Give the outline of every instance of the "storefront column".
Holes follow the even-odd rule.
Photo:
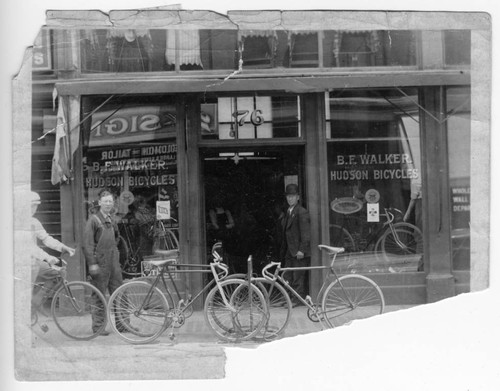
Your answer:
[[[307,208],[310,214],[311,230],[311,266],[318,266],[323,264],[322,253],[318,248],[318,244],[325,243],[329,235],[328,192],[328,182],[323,179],[327,177],[327,159],[324,106],[325,99],[323,93],[318,94],[306,94],[302,96],[303,106],[305,136],[306,140],[305,163],[305,178],[307,193]],[[310,296],[315,299],[321,286],[323,278],[323,274],[321,270],[312,270],[310,277]]]
[[[421,128],[423,185],[422,192],[423,214],[424,256],[427,286],[427,302],[435,302],[455,295],[454,278],[452,274],[452,258],[450,218],[450,211],[447,137],[445,117],[445,98],[444,89],[440,87],[430,87],[421,89],[420,100],[420,110]]]
[[[200,163],[200,157],[198,149],[198,144],[200,124],[200,108],[198,99],[191,97],[179,100],[177,105],[178,127],[178,170],[180,202],[179,209],[180,219],[179,224],[181,231],[181,258],[183,263],[200,264],[204,262],[203,222],[202,207],[202,201]],[[204,276],[198,273],[193,273],[189,275],[190,290],[194,293],[199,292],[203,286]],[[194,305],[196,309],[200,309],[200,301]]]
[[[65,258],[68,263],[67,268],[67,276],[68,280],[81,280],[85,281],[85,259],[82,251],[83,241],[83,232],[86,221],[84,217],[85,215],[83,187],[82,153],[81,146],[75,145],[71,145],[71,140],[75,141],[75,137],[68,137],[68,147],[72,149],[76,148],[74,155],[69,162],[71,173],[71,177],[68,183],[62,184],[60,188],[61,228],[61,238],[63,243],[76,249],[76,254],[69,260],[65,254]],[[80,107],[80,99],[72,99],[65,95],[59,103],[65,105],[68,123],[67,127],[68,131],[79,133]]]

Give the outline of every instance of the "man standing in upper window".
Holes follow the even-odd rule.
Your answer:
[[[287,202],[289,206],[282,218],[281,222],[283,230],[283,238],[280,251],[280,256],[285,262],[285,267],[304,267],[310,265],[310,220],[308,211],[299,204],[300,196],[297,184],[288,184],[285,193]],[[291,285],[303,298],[307,295],[306,288],[306,270],[296,270],[298,271],[287,272],[286,275]],[[292,302],[294,306],[302,305],[296,298]]]

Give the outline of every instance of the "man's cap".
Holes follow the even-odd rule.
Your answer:
[[[30,197],[31,199],[31,203],[34,204],[40,204],[41,202],[41,200],[39,194],[35,192],[31,191]]]
[[[297,195],[299,194],[299,190],[298,185],[294,184],[288,184],[286,187],[285,194],[288,195]]]

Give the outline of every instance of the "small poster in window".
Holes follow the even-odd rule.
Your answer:
[[[367,221],[370,222],[378,222],[380,221],[379,216],[379,204],[377,203],[368,203],[367,206]]]
[[[169,200],[167,201],[157,201],[156,204],[156,219],[159,220],[169,220],[171,217],[171,211],[170,202]]]

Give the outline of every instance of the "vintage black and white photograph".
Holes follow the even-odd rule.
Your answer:
[[[47,2],[36,17],[41,21],[19,51],[15,70],[9,75],[11,114],[8,149],[11,206],[5,210],[12,220],[12,257],[4,260],[11,267],[12,327],[4,338],[10,341],[13,371],[5,371],[10,387],[119,387],[149,389],[167,386],[225,388],[436,390],[489,390],[500,383],[500,299],[491,298],[494,262],[492,258],[495,200],[491,182],[494,153],[492,122],[492,14],[488,6],[453,9],[403,9],[341,8],[331,4],[202,3],[193,1],[170,4],[144,2],[69,4]]]

